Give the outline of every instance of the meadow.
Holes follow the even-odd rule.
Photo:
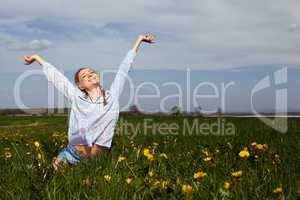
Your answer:
[[[54,171],[51,163],[60,150],[67,145],[67,116],[19,117],[0,117],[0,199],[282,199],[296,199],[300,197],[300,178],[299,174],[300,158],[300,118],[288,118],[288,133],[280,133],[265,125],[256,118],[216,117],[148,116],[121,115],[111,151],[106,152],[91,160],[82,162],[76,166],[68,166],[59,171]],[[220,123],[221,128],[226,124],[230,123],[234,125],[234,134],[213,134],[209,132],[202,133],[195,129],[188,133],[184,131],[184,119],[192,122],[196,119],[198,123],[207,124]],[[154,130],[144,125],[145,118],[153,124],[175,124],[178,129],[178,133],[159,133],[159,128]],[[126,120],[127,124],[139,125],[128,130],[121,126]]]

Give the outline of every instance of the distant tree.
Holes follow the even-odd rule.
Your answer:
[[[173,106],[171,109],[171,113],[176,116],[180,115],[181,113],[182,112],[180,107],[178,106]]]
[[[202,114],[202,107],[200,106],[196,107],[195,110],[196,114],[202,116],[203,112]]]
[[[140,112],[138,108],[139,107],[135,105],[131,105],[129,108],[129,111],[135,113],[139,113]]]
[[[219,107],[217,110],[217,114],[219,115],[223,115],[221,114],[223,113],[221,108]]]

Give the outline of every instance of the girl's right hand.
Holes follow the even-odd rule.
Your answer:
[[[35,60],[35,56],[34,55],[32,56],[24,56],[24,64],[28,65],[32,64]]]
[[[45,62],[40,56],[36,55],[31,55],[33,56],[24,56],[24,64],[29,65],[36,61],[37,62],[40,64],[43,64],[41,63]]]

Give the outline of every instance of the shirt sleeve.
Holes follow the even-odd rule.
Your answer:
[[[43,62],[42,67],[43,65],[43,72],[48,80],[48,81],[52,82],[59,92],[61,92],[67,99],[72,100],[74,96],[75,92],[75,88],[73,84],[59,71],[51,64],[47,62]]]
[[[111,93],[113,98],[115,99],[119,99],[119,97],[121,94],[123,90],[126,79],[132,63],[136,55],[136,53],[133,49],[129,51],[128,52],[123,60],[120,65],[116,75],[112,84],[110,88],[110,93]]]

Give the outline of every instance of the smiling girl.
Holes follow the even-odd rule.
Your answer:
[[[48,80],[53,83],[56,88],[70,101],[71,109],[69,118],[68,137],[68,146],[61,151],[53,163],[53,167],[57,170],[63,163],[78,164],[81,159],[87,159],[93,157],[104,150],[110,149],[115,129],[119,116],[119,97],[121,94],[128,72],[142,42],[149,43],[153,43],[155,37],[150,33],[140,34],[130,51],[126,55],[124,59],[120,64],[119,69],[109,90],[105,91],[100,84],[100,76],[93,69],[88,67],[80,68],[75,74],[74,78],[76,86],[75,86],[61,73],[51,64],[38,55],[26,56],[24,58],[24,64],[29,65],[35,62],[40,64],[44,73]]]

